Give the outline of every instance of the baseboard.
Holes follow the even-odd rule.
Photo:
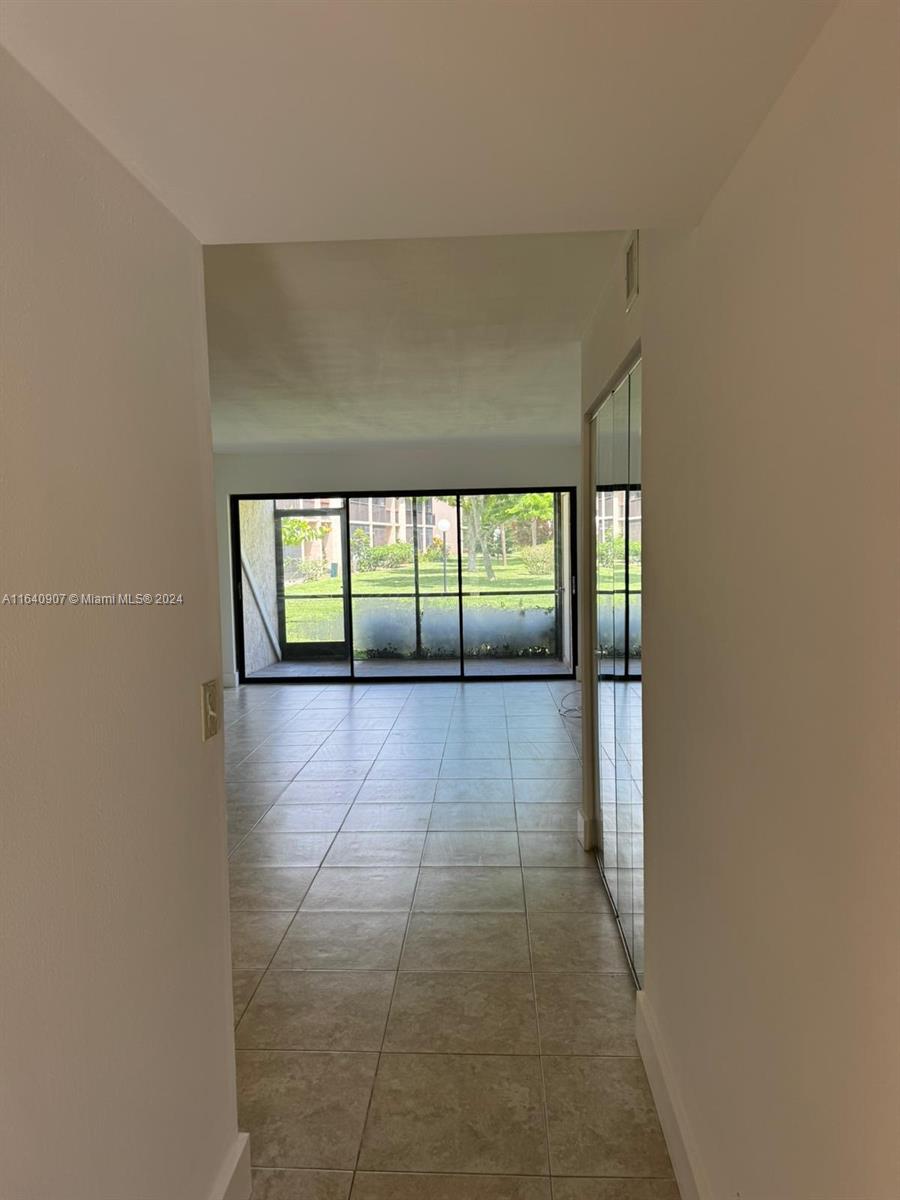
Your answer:
[[[236,688],[238,685],[238,677],[236,673],[232,673],[224,673],[222,678],[223,688],[227,689]]]
[[[701,1165],[696,1144],[689,1126],[687,1114],[646,993],[642,991],[637,993],[636,1022],[636,1037],[674,1169],[682,1200],[715,1200]]]
[[[597,848],[597,835],[596,820],[593,816],[585,817],[584,813],[579,811],[577,815],[577,828],[576,832],[578,841],[584,849],[589,851]]]
[[[213,1188],[209,1194],[209,1200],[249,1200],[252,1189],[249,1134],[239,1133],[221,1169]]]

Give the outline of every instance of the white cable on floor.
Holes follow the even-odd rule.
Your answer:
[[[562,696],[557,705],[558,711],[563,718],[581,719],[582,715],[580,704],[581,689],[573,689]],[[567,706],[566,702],[571,696],[575,696],[579,697],[579,702],[575,705]]]

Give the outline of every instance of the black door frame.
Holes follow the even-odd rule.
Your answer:
[[[614,654],[598,661],[624,662],[624,672],[599,673],[598,677],[604,682],[642,682],[642,668],[636,674],[631,669],[634,662],[642,663],[642,659],[630,652],[631,598],[635,595],[641,595],[643,591],[633,592],[630,585],[631,509],[631,498],[633,494],[642,495],[642,485],[638,483],[599,485],[596,488],[596,495],[605,494],[625,493],[624,516],[624,590],[620,593],[614,588],[601,590],[596,588],[596,596],[612,596],[614,605],[616,595],[621,594],[624,598],[624,654],[620,657]]]
[[[282,660],[301,662],[311,658],[334,659],[341,662],[349,654],[352,646],[352,613],[348,594],[349,584],[349,555],[348,551],[349,523],[346,505],[341,508],[321,509],[296,508],[292,509],[274,509],[274,533],[277,589],[276,596],[279,636]],[[283,543],[281,535],[281,523],[283,519],[294,517],[322,519],[326,516],[333,520],[336,516],[341,530],[341,550],[342,584],[340,596],[308,597],[341,599],[344,636],[343,641],[331,643],[290,643],[287,639],[285,601],[283,586]],[[305,649],[306,646],[316,646],[317,653]]]
[[[329,493],[342,501],[344,536],[343,540],[345,625],[348,643],[347,671],[328,675],[251,678],[246,675],[245,658],[239,506],[242,500],[308,500],[320,498],[322,492],[259,492],[229,495],[229,511],[235,648],[238,679],[241,684],[316,684],[362,682],[479,682],[551,680],[573,679],[578,665],[578,616],[574,586],[570,591],[571,621],[571,670],[558,672],[526,672],[466,675],[465,662],[463,600],[467,594],[462,588],[462,497],[474,495],[514,495],[534,493],[554,493],[554,518],[559,510],[558,496],[563,493],[569,494],[569,538],[572,578],[576,578],[576,488],[572,486],[537,486],[531,487],[409,490],[397,491],[395,495],[413,500],[436,495],[453,496],[456,502],[458,547],[457,572],[460,643],[457,671],[440,674],[403,674],[357,675],[353,651],[352,600],[349,535],[349,500],[373,496],[372,490]],[[555,566],[556,621],[559,638],[561,593],[558,571]],[[305,510],[280,510],[288,515]],[[284,645],[284,630],[280,626],[279,637]],[[560,539],[557,533],[557,556]],[[308,510],[319,514],[325,510]]]

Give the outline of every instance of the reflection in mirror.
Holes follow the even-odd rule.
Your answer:
[[[596,738],[597,773],[595,802],[601,865],[629,958],[639,983],[643,974],[643,825],[641,571],[641,365],[639,360],[600,406],[592,421],[592,469],[595,501],[596,673],[598,692]]]

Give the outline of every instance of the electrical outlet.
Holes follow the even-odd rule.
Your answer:
[[[217,678],[201,684],[202,730],[202,738],[204,742],[209,740],[219,732],[219,684]]]

